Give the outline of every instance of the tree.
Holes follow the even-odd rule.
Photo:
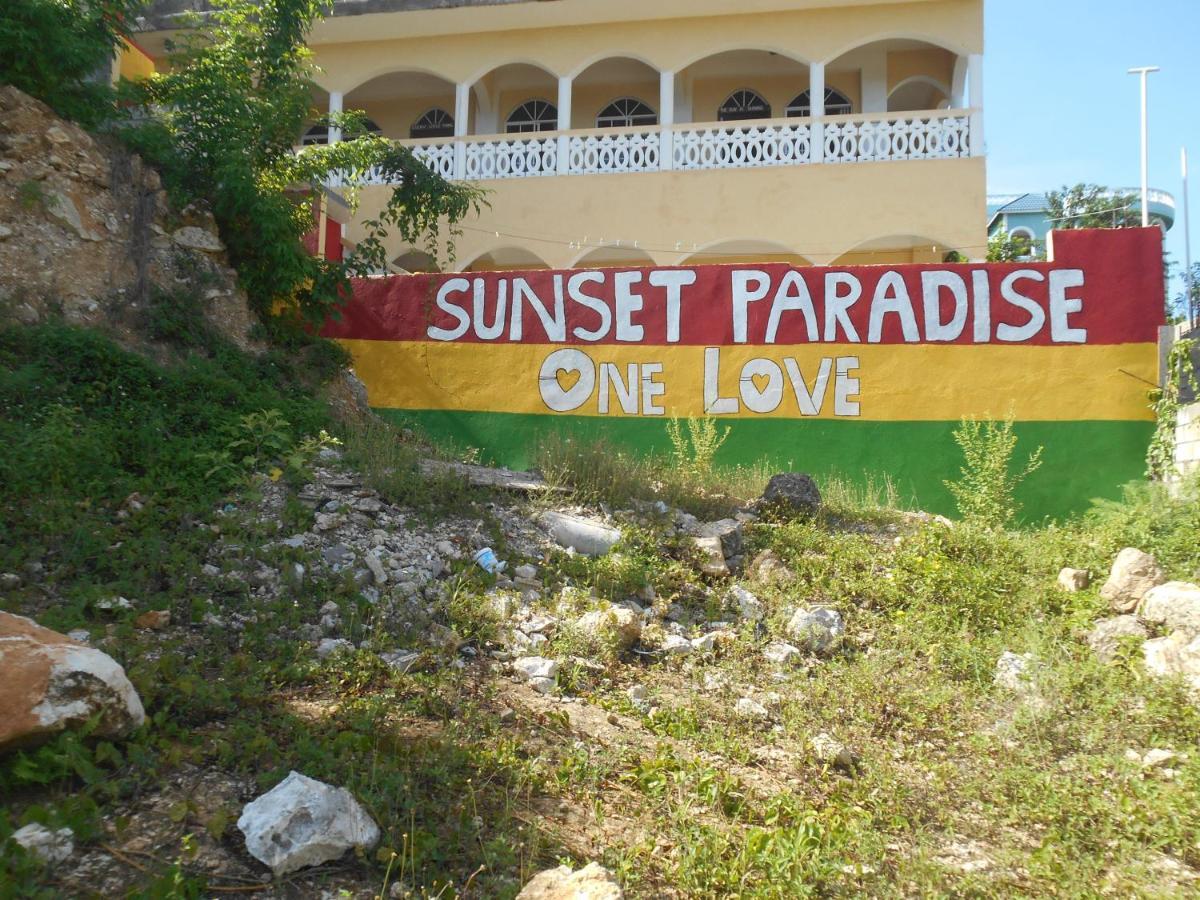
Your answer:
[[[113,57],[122,40],[130,35],[128,25],[145,5],[145,0],[5,0],[0,5],[0,83],[10,84],[46,103],[61,115],[89,127],[98,125],[112,114],[114,97],[109,78]]]
[[[194,19],[181,45],[173,48],[169,71],[126,88],[137,110],[124,131],[127,140],[159,166],[169,190],[180,202],[207,201],[252,305],[264,320],[274,321],[279,310],[293,310],[310,323],[321,323],[349,294],[349,277],[382,270],[386,260],[383,240],[393,228],[406,242],[423,243],[436,252],[442,222],[446,224],[451,255],[458,222],[482,204],[482,193],[474,187],[446,182],[414,157],[410,151],[365,130],[363,113],[351,111],[322,119],[354,139],[294,150],[304,125],[314,117],[315,70],[304,39],[313,24],[330,5],[329,0],[212,0],[213,11],[204,19]],[[396,185],[379,216],[365,223],[369,235],[340,262],[315,258],[302,249],[301,238],[313,228],[315,205],[337,179],[352,186],[370,172],[380,175],[384,184]]]
[[[1072,187],[1064,186],[1061,190],[1050,192],[1047,196],[1047,213],[1053,228],[1058,230],[1092,228],[1116,228],[1141,226],[1140,212],[1136,207],[1136,195],[1116,192],[1099,185],[1078,183]]]
[[[1032,241],[1023,233],[1012,234],[1006,231],[1000,231],[989,238],[987,257],[987,262],[1010,262],[1025,261],[1044,258],[1044,249],[1039,242]]]
[[[1168,322],[1176,323],[1187,319],[1194,322],[1200,319],[1200,263],[1194,263],[1192,267],[1190,291],[1189,295],[1186,273],[1182,276],[1183,288],[1173,300],[1168,300],[1167,318]]]

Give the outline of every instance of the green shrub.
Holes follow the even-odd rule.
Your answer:
[[[447,222],[452,246],[456,223],[481,204],[481,192],[472,186],[448,183],[416,159],[409,150],[362,129],[362,114],[350,111],[325,120],[353,139],[329,145],[292,149],[305,125],[313,119],[314,69],[305,41],[308,32],[329,6],[328,0],[218,0],[204,19],[195,19],[172,55],[168,71],[127,87],[127,98],[136,112],[122,132],[127,142],[161,169],[167,187],[178,204],[201,200],[210,206],[253,309],[265,320],[284,309],[311,323],[322,323],[349,293],[349,277],[381,271],[386,261],[383,239],[393,230],[408,243],[423,242],[436,252],[439,229]],[[316,203],[338,176],[353,184],[372,169],[388,184],[397,185],[377,218],[364,223],[368,233],[341,262],[310,256],[301,240],[313,228]]]
[[[114,94],[109,83],[110,65],[120,41],[129,34],[129,25],[146,4],[144,0],[6,0],[0,7],[0,83],[8,83],[45,102],[65,117],[87,126],[96,126],[114,113]]]
[[[1002,528],[1012,520],[1019,508],[1014,496],[1016,488],[1041,465],[1042,447],[1035,450],[1021,469],[1012,469],[1012,457],[1017,441],[1011,417],[1001,421],[964,418],[954,433],[954,439],[962,451],[965,461],[959,480],[944,482],[955,498],[960,515],[968,522],[987,528]]]

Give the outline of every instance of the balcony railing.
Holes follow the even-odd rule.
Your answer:
[[[583,175],[801,165],[958,158],[980,155],[981,150],[972,139],[975,118],[970,110],[953,110],[825,117],[818,121],[803,119],[782,119],[618,129],[603,129],[495,136],[468,136],[448,141],[403,141],[430,169],[448,179],[485,180],[560,175]],[[382,183],[378,177],[366,179],[368,184]]]

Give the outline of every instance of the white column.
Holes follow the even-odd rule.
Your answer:
[[[456,84],[455,94],[454,133],[456,139],[454,143],[454,177],[458,180],[465,179],[466,159],[466,144],[461,138],[465,137],[469,131],[470,101],[470,85],[464,83]]]
[[[329,92],[328,110],[329,114],[341,113],[343,110],[343,92]],[[340,128],[336,128],[331,125],[328,131],[328,142],[331,144],[340,142],[342,138],[342,133]]]
[[[825,65],[821,63],[815,63],[810,66],[810,82],[809,86],[810,102],[810,160],[815,163],[822,162],[824,157],[824,127],[825,105],[824,101],[826,92],[825,75]]]
[[[885,47],[874,48],[861,67],[863,113],[885,113],[887,109],[888,96],[887,73],[887,52]]]
[[[668,170],[673,169],[673,135],[672,128],[675,118],[675,84],[674,71],[662,71],[660,75],[659,121],[660,131],[659,166],[660,170]]]
[[[956,60],[955,66],[953,71],[950,104],[951,109],[961,109],[965,107],[966,85],[968,62],[967,57],[959,56]]]
[[[557,105],[558,115],[557,125],[560,132],[570,130],[572,123],[572,79],[568,76],[559,77],[558,88],[558,101]],[[564,134],[560,134],[557,141],[557,174],[562,175],[569,174],[569,144],[570,138]]]
[[[979,54],[971,54],[968,60],[969,101],[970,111],[970,156],[983,156],[985,152],[985,146],[983,120],[984,92],[983,56]]]

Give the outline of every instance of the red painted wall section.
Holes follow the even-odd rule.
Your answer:
[[[591,344],[620,343],[699,345],[841,343],[1005,343],[1002,333],[1033,332],[1011,343],[1042,345],[1065,343],[1110,344],[1154,342],[1165,315],[1161,230],[1153,228],[1053,232],[1052,262],[795,268],[780,264],[506,272],[400,276],[355,280],[353,301],[323,330],[328,337],[388,341],[429,341],[431,328],[452,334],[469,317],[470,327],[451,341],[477,343],[476,322],[495,323],[500,298],[506,298],[509,323],[518,294],[522,310],[520,343]],[[929,321],[952,322],[965,291],[967,320],[952,338],[929,340]],[[550,334],[534,304],[553,318],[560,302],[566,318],[565,335]],[[616,326],[620,318],[642,330],[636,339],[622,338]],[[1064,328],[1052,328],[1056,316],[1077,336],[1063,341]],[[829,305],[843,307],[829,330]],[[897,312],[872,313],[894,307],[912,309],[912,318]],[[740,305],[745,310],[742,334],[733,309]],[[340,239],[330,236],[326,245],[340,255]],[[509,342],[508,326],[492,341]],[[878,319],[878,333],[869,338],[873,318]],[[688,282],[672,288],[672,277]],[[668,332],[674,319],[679,333]],[[782,313],[773,311],[784,297]]]

